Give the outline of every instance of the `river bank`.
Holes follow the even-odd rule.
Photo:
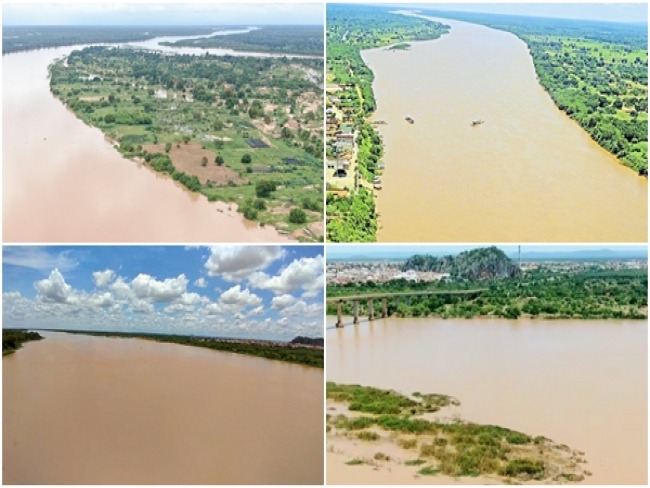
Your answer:
[[[44,331],[45,340],[25,344],[20,351],[3,359],[3,482],[11,484],[317,484],[323,483],[322,442],[323,388],[322,371],[314,368],[234,354],[136,339],[104,338]]]
[[[415,392],[435,392],[453,396],[461,402],[447,414],[477,423],[502,426],[535,436],[539,434],[584,453],[585,469],[592,473],[587,482],[595,484],[645,484],[647,480],[647,323],[643,321],[504,320],[385,319],[334,329],[335,317],[327,317],[327,381],[391,389],[408,394]],[[392,466],[375,470],[369,466],[348,466],[350,448],[372,450],[360,441],[357,446],[328,439],[328,483],[437,483],[436,477],[413,478],[413,470]],[[395,451],[394,458],[403,461],[404,456]]]
[[[3,55],[3,117],[6,122],[3,127],[3,235],[6,242],[29,242],[44,241],[125,242],[160,241],[168,242],[209,241],[272,242],[289,240],[270,226],[263,227],[247,220],[237,213],[235,205],[219,202],[211,203],[204,197],[188,191],[170,177],[153,171],[120,155],[98,129],[87,126],[51,94],[48,79],[48,66],[54,61],[86,46],[51,48]],[[155,41],[144,41],[145,47]]]
[[[451,25],[450,33],[434,41],[412,42],[409,50],[391,51],[382,48],[362,51],[363,59],[376,76],[372,86],[378,106],[371,120],[387,122],[376,126],[383,139],[385,169],[376,201],[379,217],[378,241],[494,241],[509,242],[513,240],[580,242],[604,241],[617,242],[642,242],[647,236],[647,180],[619,163],[616,158],[601,148],[573,121],[558,109],[537,80],[532,60],[525,43],[512,34],[465,22],[430,18]],[[421,211],[405,212],[404,207],[426,210],[427,219],[420,219]],[[471,121],[479,119],[485,122],[473,127]],[[406,116],[413,117],[413,125],[405,121]]]

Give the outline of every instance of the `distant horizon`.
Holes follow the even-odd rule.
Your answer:
[[[39,326],[35,327],[23,326],[5,326],[3,323],[2,330],[24,330],[50,332],[71,333],[80,334],[89,333],[93,334],[98,333],[109,333],[129,335],[135,335],[139,334],[161,336],[177,336],[215,339],[229,341],[250,341],[263,342],[288,343],[297,337],[305,337],[313,339],[320,339],[324,338],[324,334],[318,335],[299,335],[286,339],[272,339],[260,337],[243,337],[212,335],[205,333],[189,333],[167,332],[154,332],[143,330],[134,330],[128,331],[109,329],[76,329],[50,328]]]
[[[365,258],[374,260],[389,259],[404,259],[417,254],[429,254],[435,256],[456,255],[469,250],[487,247],[492,245],[375,245],[371,246],[355,245],[337,245],[327,247],[327,261],[334,260],[355,260],[359,258]],[[580,259],[579,255],[591,254],[593,259],[606,259],[604,258],[593,258],[594,253],[609,253],[620,256],[637,256],[647,260],[647,249],[643,246],[604,246],[596,244],[590,247],[563,245],[521,245],[521,255],[543,255],[547,257],[573,255],[576,259]],[[518,253],[518,245],[494,245],[509,256]]]
[[[647,4],[643,3],[555,3],[461,3],[443,3],[439,4],[419,3],[386,3],[382,4],[372,4],[378,6],[414,9],[427,9],[451,12],[515,16],[519,17],[542,18],[562,20],[574,20],[608,22],[628,24],[648,24],[648,15]]]
[[[2,27],[16,27],[81,26],[94,27],[127,26],[131,27],[154,26],[243,26],[258,25],[262,26],[275,25],[324,25],[324,4],[314,3],[168,3],[5,3],[2,7]]]

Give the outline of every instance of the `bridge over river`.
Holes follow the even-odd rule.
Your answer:
[[[335,297],[328,297],[325,303],[336,303],[337,307],[337,318],[336,327],[343,327],[342,312],[343,303],[352,302],[353,306],[353,324],[359,323],[359,303],[367,300],[368,320],[375,320],[374,303],[375,300],[381,300],[381,318],[388,317],[388,301],[406,299],[410,301],[415,297],[425,296],[440,295],[477,296],[488,289],[486,288],[479,289],[463,290],[439,290],[417,291],[394,292],[339,296]]]

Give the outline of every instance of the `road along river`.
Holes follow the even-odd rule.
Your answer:
[[[541,320],[522,320],[483,319],[461,320],[389,318],[333,329],[336,317],[329,317],[326,341],[327,380],[393,389],[406,394],[415,392],[448,394],[460,400],[462,406],[450,410],[465,420],[503,426],[535,436],[542,435],[585,453],[586,469],[594,473],[584,481],[590,484],[647,484],[648,362],[647,321]],[[327,480],[332,483],[380,483],[383,475],[368,466],[346,466],[349,458],[328,456]],[[395,479],[399,466],[393,472],[391,480],[396,483],[411,483],[415,470],[404,470],[405,478]],[[435,478],[423,477],[420,482],[428,482]],[[414,453],[401,454],[408,460]]]
[[[323,484],[323,371],[316,368],[194,347],[135,339],[105,338],[43,331],[44,340],[28,343],[15,353],[3,359],[3,483],[12,484]]]
[[[373,49],[362,52],[363,59],[376,75],[373,86],[378,108],[372,119],[388,123],[377,126],[385,145],[385,170],[377,200],[379,223],[378,240],[384,242],[410,241],[463,242],[645,242],[647,237],[647,180],[619,163],[616,158],[598,146],[584,130],[558,109],[537,80],[532,60],[525,43],[510,33],[468,23],[443,19],[432,19],[451,25],[451,31],[437,40],[411,43],[410,50]],[[471,121],[481,118],[485,123],[472,127]],[[414,119],[414,125],[404,120],[407,115]]]

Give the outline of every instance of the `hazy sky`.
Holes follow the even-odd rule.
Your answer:
[[[358,256],[364,256],[376,258],[387,257],[406,257],[417,254],[446,255],[455,254],[482,246],[472,245],[436,245],[432,244],[416,245],[382,245],[378,244],[368,245],[337,245],[327,245],[327,258],[344,258]],[[628,251],[647,256],[647,251],[645,246],[640,245],[612,246],[600,244],[592,245],[521,245],[521,253],[562,253],[580,251],[590,251],[607,249],[614,251]],[[498,245],[507,255],[513,255],[517,253],[518,245]]]
[[[648,18],[647,3],[486,3],[482,2],[476,3],[447,3],[433,4],[429,2],[414,2],[396,3],[390,2],[389,5],[409,6],[415,8],[430,8],[440,10],[463,11],[503,14],[574,19],[584,19],[623,22],[647,22]]]
[[[323,336],[323,246],[271,246],[161,247],[139,246],[25,247],[4,246],[3,254],[3,325],[9,327],[91,329],[117,331],[135,331],[288,340],[298,335]]]
[[[2,2],[3,25],[262,25],[313,24],[322,25],[324,21],[324,7],[322,3],[225,3],[221,2],[203,3],[161,3],[103,2],[93,3],[8,3]]]

